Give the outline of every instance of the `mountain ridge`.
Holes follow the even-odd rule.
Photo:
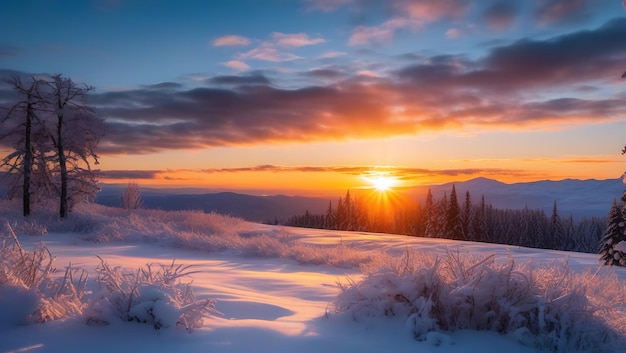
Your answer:
[[[437,201],[445,194],[449,195],[454,184],[460,205],[465,201],[465,193],[469,190],[472,203],[478,203],[484,194],[486,203],[498,208],[520,209],[526,207],[542,210],[550,215],[556,201],[560,217],[603,217],[607,215],[614,199],[619,199],[626,187],[620,179],[566,179],[558,181],[545,180],[507,184],[494,179],[479,177],[465,181],[407,188],[398,191],[423,205],[429,188]],[[172,210],[193,209],[230,215],[257,222],[284,220],[293,216],[303,214],[307,211],[313,214],[321,214],[326,212],[330,201],[334,206],[341,195],[333,197],[290,196],[281,194],[260,196],[221,190],[213,192],[209,189],[195,188],[172,189],[162,188],[144,188],[140,186],[145,207]],[[97,195],[97,202],[109,206],[119,206],[120,197],[125,187],[121,185],[103,185],[103,191]]]

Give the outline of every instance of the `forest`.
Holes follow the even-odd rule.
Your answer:
[[[563,217],[559,214],[556,200],[551,215],[547,215],[543,210],[525,207],[520,209],[499,209],[486,202],[484,194],[476,204],[468,190],[463,201],[459,202],[454,184],[449,194],[444,194],[440,199],[436,200],[429,189],[424,206],[419,203],[400,203],[384,202],[375,207],[365,198],[352,195],[349,190],[334,206],[331,201],[325,214],[312,214],[308,211],[302,215],[291,217],[284,224],[290,226],[324,229],[385,233],[484,242],[547,249],[596,253],[606,229],[606,218],[598,217],[575,219],[570,215]]]

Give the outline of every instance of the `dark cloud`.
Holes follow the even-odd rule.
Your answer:
[[[99,172],[99,177],[103,179],[127,179],[131,180],[140,179],[155,179],[161,172],[157,170],[108,170]]]
[[[511,93],[531,88],[554,87],[561,85],[569,85],[592,80],[612,78],[622,69],[626,54],[626,17],[610,21],[600,28],[590,31],[581,31],[542,41],[523,39],[509,45],[493,48],[485,58],[475,61],[466,60],[462,57],[442,57],[437,61],[423,61],[398,71],[398,77],[420,85],[436,85],[436,87],[476,89],[487,92]]]
[[[500,1],[486,8],[483,19],[490,28],[494,30],[502,30],[507,29],[513,25],[516,19],[517,15],[517,9],[512,1]]]
[[[271,81],[266,77],[259,73],[255,73],[242,76],[228,75],[218,76],[212,77],[206,80],[207,84],[224,85],[270,85]]]
[[[162,83],[151,85],[147,85],[143,87],[147,89],[162,90],[172,90],[181,89],[183,86],[181,84],[174,82],[162,82]]]
[[[330,80],[338,79],[346,76],[345,75],[344,73],[340,71],[332,69],[314,69],[303,73],[304,76],[320,79],[332,79]]]
[[[580,22],[587,20],[591,17],[591,11],[594,4],[592,1],[586,0],[536,0],[537,4],[534,14],[536,21],[541,24],[552,24]]]

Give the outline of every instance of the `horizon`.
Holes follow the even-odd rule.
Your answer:
[[[626,158],[620,155],[626,129],[626,81],[620,77],[626,68],[626,9],[621,1],[602,2],[557,0],[541,1],[402,0],[380,1],[345,0],[158,2],[148,6],[133,0],[112,1],[104,0],[45,2],[9,0],[0,4],[0,78],[46,76],[58,73],[95,88],[89,100],[105,123],[106,132],[98,147],[103,184],[126,184],[130,179],[143,187],[273,191],[298,195],[342,195],[348,189],[401,189],[466,181],[481,177],[507,183],[573,179],[614,179],[626,169]],[[13,96],[8,82],[0,81],[0,106],[10,106]],[[11,150],[6,141],[0,141],[0,155]],[[16,31],[28,21],[32,30]]]
[[[548,179],[520,182],[505,182],[495,179],[480,176],[465,180],[457,180],[439,183],[406,187],[401,187],[393,186],[386,190],[378,190],[374,187],[370,185],[366,185],[351,189],[339,190],[324,190],[326,191],[298,189],[297,190],[279,189],[257,189],[215,188],[192,185],[187,186],[183,185],[144,185],[133,180],[129,180],[122,183],[99,183],[102,188],[101,192],[107,187],[123,190],[127,187],[129,183],[136,183],[140,190],[152,190],[175,191],[186,190],[190,191],[194,194],[205,191],[211,194],[226,193],[230,193],[254,196],[267,197],[279,196],[317,198],[338,197],[343,197],[346,192],[356,192],[357,194],[380,193],[390,193],[401,194],[415,190],[424,190],[427,188],[448,186],[451,188],[453,185],[466,183],[479,180],[491,181],[503,184],[509,186],[523,184],[531,184],[545,182],[553,182],[578,181],[582,182],[591,181],[620,181],[626,185],[626,182],[623,177],[600,179],[590,178],[586,179],[568,178],[558,180]]]

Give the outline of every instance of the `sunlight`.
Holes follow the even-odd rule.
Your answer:
[[[397,178],[385,175],[377,175],[372,177],[364,177],[364,179],[370,183],[376,191],[384,192],[388,191],[398,184],[398,180]]]

